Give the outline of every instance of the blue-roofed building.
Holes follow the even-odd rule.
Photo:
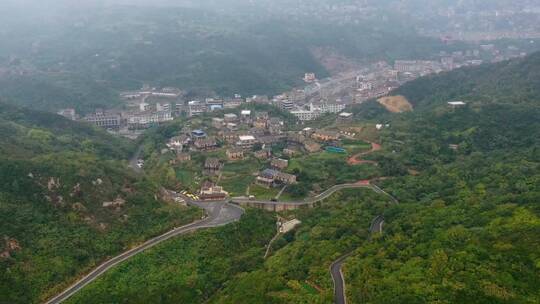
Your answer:
[[[202,130],[195,130],[191,132],[191,136],[196,139],[205,138],[207,136],[206,132],[205,132]]]

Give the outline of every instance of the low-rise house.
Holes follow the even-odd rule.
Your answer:
[[[244,119],[251,117],[251,110],[242,110],[241,113],[241,117]]]
[[[254,152],[254,156],[258,159],[264,160],[270,158],[272,154],[270,149],[264,149]]]
[[[191,137],[195,139],[199,139],[206,138],[207,135],[205,131],[201,130],[193,130],[191,133]]]
[[[224,141],[228,143],[235,143],[237,142],[239,137],[239,133],[235,131],[227,130],[223,130],[221,133],[223,140]]]
[[[261,136],[257,138],[258,142],[265,145],[269,145],[277,143],[283,140],[285,138],[282,136],[274,135],[270,135],[268,136]]]
[[[456,109],[454,108],[462,107],[466,106],[466,103],[462,101],[451,101],[447,103],[451,108]]]
[[[228,193],[220,186],[218,186],[213,183],[209,181],[205,181],[203,184],[199,193],[200,194],[199,196],[201,200],[211,201],[224,200],[228,195]]]
[[[295,184],[297,181],[297,180],[296,176],[291,174],[280,172],[279,173],[277,176],[276,180],[283,183],[291,185],[291,184]]]
[[[231,148],[226,151],[226,154],[229,160],[240,160],[244,158],[244,150],[239,148]]]
[[[272,158],[270,165],[274,168],[281,170],[285,169],[287,168],[289,163],[288,160],[278,158],[274,158],[273,160]]]
[[[218,174],[222,167],[223,166],[221,162],[218,158],[207,158],[204,165],[204,172],[209,175],[213,175]]]
[[[238,121],[238,116],[236,114],[232,113],[229,113],[224,115],[224,121],[227,123],[232,123]]]
[[[306,137],[311,137],[312,133],[313,135],[314,130],[312,128],[308,127],[302,130],[302,135]]]
[[[226,128],[232,131],[234,131],[238,130],[238,125],[235,123],[227,123],[226,126]]]
[[[339,139],[339,133],[331,131],[319,130],[317,130],[310,136],[314,139],[320,141],[335,141]]]
[[[177,151],[182,151],[184,146],[190,143],[190,139],[188,136],[184,135],[179,135],[181,136],[172,137],[167,144],[167,147],[172,150]]]
[[[243,135],[239,136],[239,139],[236,144],[237,146],[242,148],[245,149],[251,149],[254,145],[257,142],[255,137],[251,135]]]
[[[217,141],[213,138],[210,137],[208,138],[197,139],[194,144],[194,147],[198,150],[206,151],[216,149],[218,146]]]
[[[353,113],[343,112],[339,114],[338,117],[340,121],[348,121],[352,120],[353,117]]]
[[[284,150],[282,151],[284,155],[291,157],[292,157],[299,153],[298,152],[296,149],[290,148],[284,148],[286,149],[282,149]]]
[[[220,129],[225,125],[224,120],[225,119],[219,118],[212,118],[212,126],[217,129]]]
[[[321,150],[321,145],[313,141],[306,141],[304,144],[304,146],[305,150],[309,153],[313,153],[317,152]]]
[[[296,176],[278,171],[273,169],[266,169],[259,173],[255,183],[264,187],[271,187],[276,186],[282,184],[296,184]]]
[[[266,133],[265,129],[262,129],[253,127],[247,132],[251,135],[256,136],[264,136]]]
[[[178,153],[176,157],[177,162],[181,163],[186,162],[191,160],[191,154],[187,153]]]
[[[268,123],[267,119],[262,118],[258,118],[254,120],[253,125],[254,128],[265,129],[267,128],[267,123]]]
[[[257,176],[255,183],[266,188],[270,188],[274,186],[275,178],[274,180],[273,176],[266,174],[262,173]]]

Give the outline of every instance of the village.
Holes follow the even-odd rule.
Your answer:
[[[174,179],[165,182],[183,195],[195,200],[208,201],[224,200],[230,197],[270,200],[290,200],[314,194],[330,186],[340,178],[345,178],[343,182],[357,181],[378,176],[377,166],[367,162],[354,166],[346,162],[356,154],[372,149],[370,142],[359,138],[360,134],[376,133],[382,126],[366,126],[362,128],[355,128],[358,124],[352,121],[351,116],[335,116],[335,123],[326,129],[300,128],[295,124],[291,124],[283,114],[272,115],[269,111],[240,109],[235,111],[208,113],[187,118],[177,125],[179,130],[166,142],[158,144],[160,154],[151,156],[152,170],[158,167],[164,172],[174,172]],[[323,167],[328,167],[327,172],[320,172]]]

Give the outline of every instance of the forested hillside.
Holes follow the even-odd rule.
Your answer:
[[[536,303],[540,297],[540,122],[540,94],[538,90],[540,81],[540,53],[524,59],[457,71],[441,75],[419,79],[397,90],[422,110],[391,118],[391,127],[383,132],[381,140],[387,151],[394,151],[390,157],[415,174],[386,180],[382,186],[400,200],[402,204],[386,209],[385,234],[360,247],[348,261],[345,268],[349,300],[353,303]],[[453,109],[446,105],[446,100],[465,99],[469,104],[463,108]]]
[[[135,175],[128,170],[126,159],[132,149],[131,144],[111,136],[104,131],[70,121],[60,116],[28,110],[0,104],[0,129],[3,135],[0,139],[0,303],[38,303],[59,291],[79,275],[102,261],[105,257],[114,255],[132,245],[180,224],[192,221],[199,213],[192,210],[166,204],[156,200],[157,186],[151,181]],[[111,202],[113,206],[103,207],[105,202]]]
[[[404,95],[417,108],[428,107],[455,100],[464,100],[469,102],[490,103],[502,103],[525,104],[535,106],[539,106],[540,94],[540,51],[524,58],[493,64],[485,64],[479,67],[464,68],[441,74],[424,77],[408,83],[391,93],[393,95]]]

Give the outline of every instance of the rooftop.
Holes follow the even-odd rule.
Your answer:
[[[239,139],[242,141],[248,141],[255,140],[255,137],[250,135],[241,135],[243,136],[239,136]]]
[[[466,103],[462,101],[451,101],[447,103],[450,105],[455,106],[459,106],[466,105]]]

